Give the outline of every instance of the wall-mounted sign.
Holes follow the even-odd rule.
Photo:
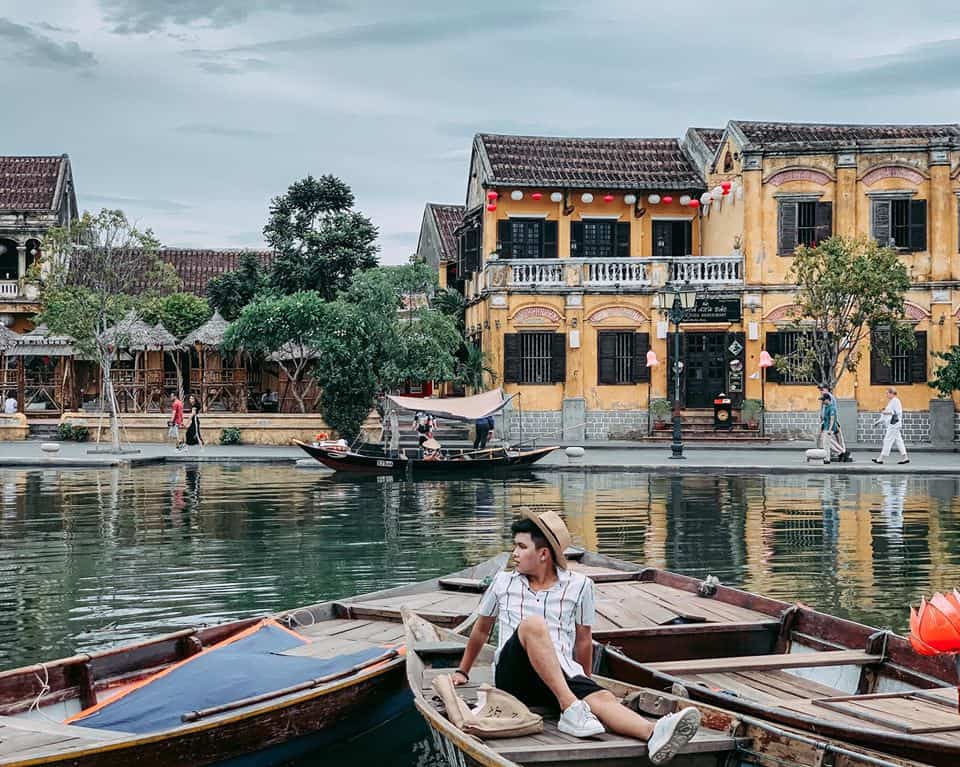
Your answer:
[[[741,301],[739,297],[698,297],[695,306],[684,317],[683,322],[702,322],[706,323],[719,322],[739,322],[742,317]]]

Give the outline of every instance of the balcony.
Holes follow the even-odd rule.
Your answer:
[[[700,288],[734,288],[743,286],[743,256],[717,257],[688,256],[680,258],[628,258],[612,259],[584,258],[505,260],[490,261],[485,264],[483,286],[488,290],[542,290],[550,292],[587,291],[606,292],[649,292],[669,283],[679,282]]]
[[[19,294],[19,284],[17,280],[0,280],[0,298],[17,298]]]

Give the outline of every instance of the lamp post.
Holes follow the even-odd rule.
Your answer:
[[[674,285],[659,292],[656,296],[655,307],[663,312],[667,319],[675,325],[673,362],[674,384],[674,395],[672,427],[671,459],[684,459],[683,450],[680,409],[680,380],[683,364],[680,358],[680,342],[679,327],[686,315],[695,306],[697,294],[695,290],[683,289],[678,285]]]

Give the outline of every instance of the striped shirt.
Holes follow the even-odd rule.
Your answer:
[[[577,625],[592,626],[595,622],[595,594],[593,582],[582,574],[557,569],[558,581],[548,589],[538,592],[533,591],[526,576],[515,571],[498,573],[484,595],[478,607],[479,615],[498,618],[498,644],[494,661],[496,663],[505,644],[515,632],[524,618],[540,615],[546,623],[564,673],[569,677],[585,674],[584,670],[574,659],[574,645]]]

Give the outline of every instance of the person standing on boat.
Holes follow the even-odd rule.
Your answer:
[[[488,415],[476,420],[475,425],[476,434],[473,446],[475,450],[480,449],[484,449],[493,430],[494,426],[494,418]]]
[[[479,615],[453,680],[455,686],[469,682],[469,671],[497,621],[498,641],[494,664],[495,685],[530,706],[542,706],[560,710],[558,730],[576,737],[592,737],[607,730],[648,742],[648,757],[653,764],[661,764],[672,758],[698,731],[701,714],[692,706],[660,719],[655,725],[619,702],[616,697],[589,677],[592,669],[592,626],[595,621],[595,596],[593,582],[581,573],[569,571],[564,553],[571,540],[566,525],[555,511],[539,514],[523,509],[521,519],[513,523],[515,571],[498,573],[485,593],[478,608]]]

